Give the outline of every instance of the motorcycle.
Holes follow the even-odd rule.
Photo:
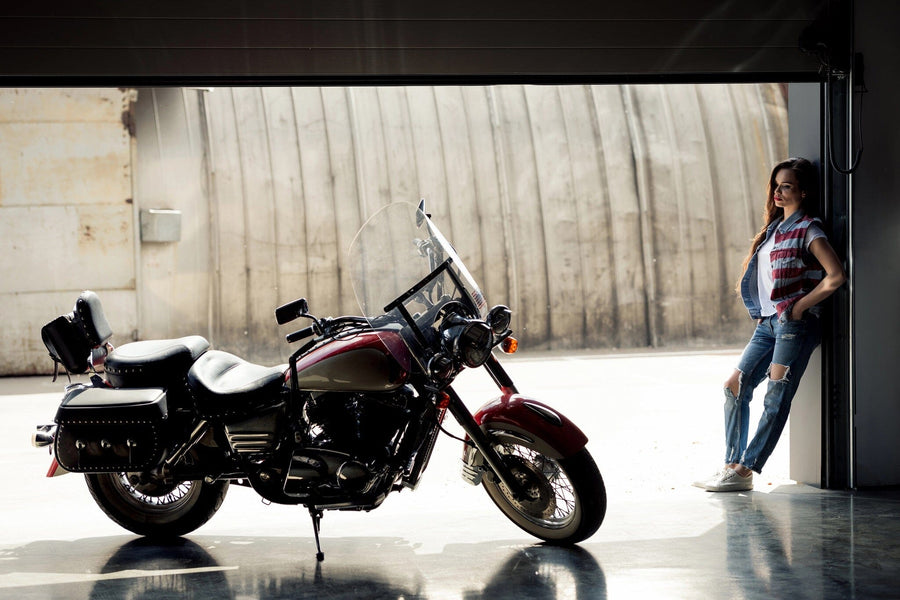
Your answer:
[[[553,408],[520,393],[493,351],[515,352],[510,309],[500,304],[488,309],[484,296],[458,255],[420,206],[393,202],[368,219],[350,245],[351,282],[362,312],[361,316],[315,317],[303,297],[275,309],[278,324],[304,319],[311,324],[286,336],[287,343],[304,342],[284,366],[260,366],[211,347],[201,336],[131,342],[114,348],[109,343],[112,332],[97,294],[85,290],[72,310],[42,328],[42,339],[56,365],[71,373],[90,373],[90,383],[69,383],[52,424],[39,426],[32,439],[36,447],[49,447],[53,458],[48,477],[63,472],[83,473],[95,502],[114,522],[139,535],[153,537],[183,536],[207,522],[221,506],[230,485],[249,486],[268,502],[306,506],[312,519],[318,560],[324,559],[318,535],[324,510],[370,510],[379,507],[390,493],[419,485],[448,411],[463,429],[462,476],[469,484],[482,486],[499,509],[525,532],[553,544],[575,544],[595,534],[606,513],[606,492],[601,474],[586,447],[587,438],[577,426]],[[501,394],[472,414],[451,385],[464,368],[486,368]]]

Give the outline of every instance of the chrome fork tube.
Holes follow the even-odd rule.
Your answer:
[[[502,458],[496,451],[491,443],[489,436],[483,431],[475,421],[472,415],[451,386],[445,389],[450,399],[448,409],[461,426],[477,450],[481,453],[484,460],[501,482],[512,492],[515,497],[520,497],[521,493],[518,485]]]

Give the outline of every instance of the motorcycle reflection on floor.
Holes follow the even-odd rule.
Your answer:
[[[606,493],[601,475],[586,447],[587,438],[569,419],[545,404],[520,394],[494,354],[495,347],[511,353],[518,344],[510,333],[510,309],[501,305],[488,309],[484,295],[455,251],[420,206],[394,202],[374,214],[358,232],[349,250],[353,284],[362,314],[323,319],[312,315],[303,297],[274,310],[279,325],[303,318],[311,324],[286,336],[287,343],[304,342],[284,366],[255,365],[227,352],[212,349],[202,336],[134,342],[111,348],[112,332],[97,295],[87,290],[77,300],[73,311],[46,324],[41,335],[56,365],[71,373],[91,373],[91,384],[69,384],[52,425],[40,425],[32,440],[37,447],[49,446],[54,459],[49,475],[65,472],[83,473],[95,502],[114,522],[139,535],[155,537],[181,536],[201,526],[217,512],[231,483],[251,487],[268,502],[306,506],[312,518],[319,560],[324,558],[317,536],[324,510],[370,510],[379,506],[391,492],[418,486],[448,411],[463,429],[463,479],[482,486],[500,510],[523,530],[552,544],[574,544],[591,536],[600,527],[606,511]],[[451,385],[462,369],[486,368],[501,394],[472,414]]]
[[[605,576],[601,567],[588,550],[578,547],[567,548],[544,545],[536,545],[517,550],[500,566],[482,590],[466,592],[462,595],[463,600],[519,600],[526,598],[533,600],[554,600],[562,598],[605,600],[607,596]]]

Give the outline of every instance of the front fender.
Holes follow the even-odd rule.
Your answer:
[[[525,438],[533,442],[535,449],[552,458],[557,459],[570,457],[585,447],[588,438],[576,425],[562,414],[537,400],[516,394],[511,394],[497,398],[481,407],[473,416],[476,422],[484,429],[491,429],[495,434],[505,431],[509,432],[511,438]]]

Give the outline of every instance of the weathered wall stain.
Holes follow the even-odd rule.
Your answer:
[[[95,289],[101,294],[115,331],[125,334],[136,328],[136,271],[133,230],[133,207],[122,200],[132,197],[132,161],[130,137],[122,138],[121,112],[123,104],[133,98],[134,90],[66,89],[0,89],[0,282],[0,314],[6,315],[8,323],[0,335],[0,375],[49,372],[52,365],[40,340],[40,327],[58,314],[70,311],[80,290]]]

